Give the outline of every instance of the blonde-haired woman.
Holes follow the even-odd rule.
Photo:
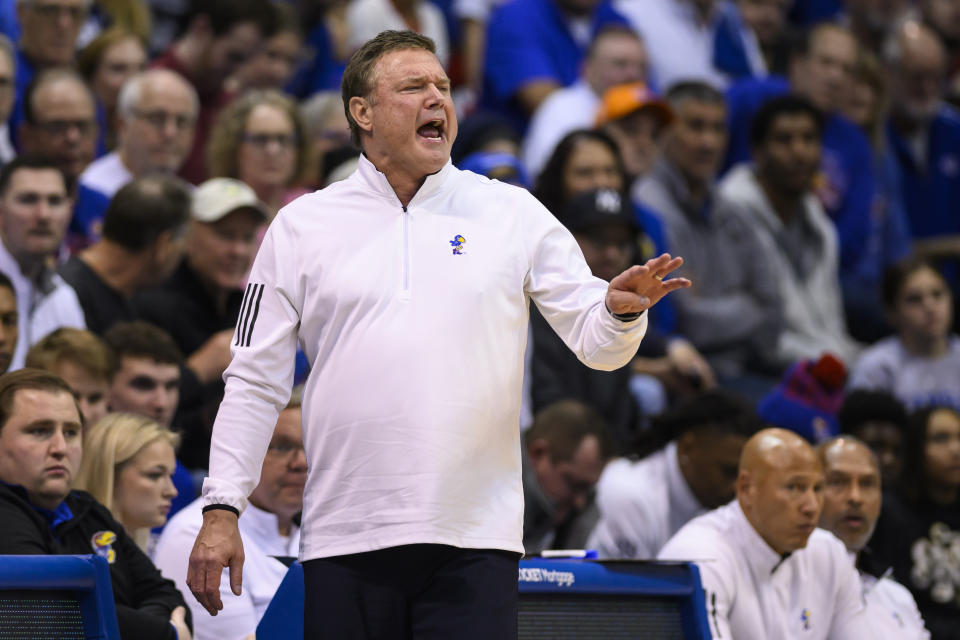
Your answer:
[[[219,114],[212,131],[207,148],[208,177],[226,177],[238,179],[252,187],[260,200],[266,204],[272,218],[280,208],[295,198],[307,192],[303,187],[304,181],[313,168],[311,146],[296,102],[276,90],[251,90],[234,101]]]
[[[111,511],[114,518],[122,524],[128,534],[148,555],[152,544],[150,529],[165,524],[173,498],[178,494],[171,479],[176,465],[175,452],[180,436],[149,418],[135,414],[115,413],[106,416],[90,429],[84,438],[84,448],[87,453],[82,462],[74,488],[86,490]]]

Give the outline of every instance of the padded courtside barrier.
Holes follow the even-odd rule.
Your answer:
[[[520,561],[518,640],[550,639],[557,640],[640,638],[647,640],[698,640],[710,638],[703,592],[697,567],[691,563],[632,562],[606,562],[590,560],[558,560],[538,558]],[[257,628],[257,640],[299,640],[303,638],[303,612],[304,594],[303,571],[300,563],[293,563]]]
[[[48,639],[81,640],[120,640],[108,563],[105,559],[95,555],[9,555],[0,557],[0,640],[44,640]]]

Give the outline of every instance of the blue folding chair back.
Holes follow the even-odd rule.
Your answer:
[[[104,558],[94,555],[8,555],[0,557],[0,638],[12,640],[56,639],[73,640],[120,640],[108,563]]]

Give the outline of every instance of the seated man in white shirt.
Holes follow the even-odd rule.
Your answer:
[[[92,162],[79,177],[80,183],[110,198],[122,187],[135,178],[153,173],[173,175],[180,169],[191,148],[200,101],[193,87],[181,75],[166,69],[152,69],[131,77],[123,86],[118,97],[118,112],[120,119],[116,150]]]
[[[858,576],[842,543],[830,533],[816,528],[823,503],[824,478],[820,461],[811,446],[795,433],[781,429],[762,429],[747,442],[741,456],[735,501],[689,522],[660,550],[659,559],[697,561],[705,594],[708,622],[713,639],[837,640],[874,639],[873,633],[866,623]]]
[[[929,640],[930,636],[912,594],[889,575],[889,571],[874,558],[866,546],[873,533],[882,506],[881,477],[877,458],[866,444],[850,436],[840,436],[820,444],[818,450],[825,476],[824,506],[820,518],[820,526],[836,535],[844,544],[860,575],[861,589],[866,606],[868,624],[875,639]]]
[[[221,584],[224,607],[215,618],[210,616],[195,598],[189,598],[189,605],[194,613],[194,640],[238,640],[251,637],[287,570],[274,556],[297,556],[299,547],[300,530],[295,518],[301,512],[307,465],[303,449],[299,390],[295,389],[287,406],[280,414],[263,465],[259,484],[249,498],[249,505],[239,520],[240,533],[244,543],[243,588],[241,597],[233,597],[229,581],[225,577]],[[157,544],[153,560],[165,577],[174,580],[182,593],[190,593],[186,583],[188,556],[202,524],[201,500],[197,499],[169,520]]]
[[[640,460],[618,459],[607,465],[597,486],[597,501],[601,516],[587,543],[587,548],[596,549],[602,558],[636,559],[655,558],[662,547],[688,521],[710,509],[722,506],[733,498],[742,448],[746,442],[761,426],[754,410],[739,398],[721,390],[711,390],[690,398],[655,419],[652,428],[660,442],[668,442]]]
[[[647,80],[648,55],[644,43],[635,31],[624,25],[608,25],[601,29],[594,37],[587,52],[580,78],[573,85],[554,91],[540,105],[534,113],[524,140],[522,159],[531,180],[536,179],[562,138],[573,130],[593,127],[605,92],[612,87],[628,83],[641,83]]]

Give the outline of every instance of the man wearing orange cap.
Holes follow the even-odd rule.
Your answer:
[[[663,102],[643,83],[630,83],[612,87],[604,93],[596,123],[614,139],[619,147],[624,166],[631,180],[643,177],[650,171],[659,154],[659,135],[662,130],[672,119],[672,112],[667,104]]]

